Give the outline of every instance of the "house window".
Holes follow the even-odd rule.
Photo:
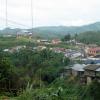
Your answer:
[[[79,76],[82,76],[84,73],[85,72],[79,72]]]

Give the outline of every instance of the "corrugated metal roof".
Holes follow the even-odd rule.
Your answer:
[[[95,70],[99,72],[100,70],[100,68],[97,68],[99,69]]]
[[[95,71],[100,68],[100,65],[92,64],[87,66],[83,69],[88,70],[90,70]]]
[[[83,64],[74,64],[72,68],[73,70],[80,71],[84,71],[84,67],[87,65]]]

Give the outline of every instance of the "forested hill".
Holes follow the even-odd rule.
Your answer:
[[[55,26],[41,27],[34,28],[33,30],[31,29],[27,29],[27,31],[32,31],[33,32],[35,36],[50,37],[60,37],[65,35],[69,33],[72,34],[78,33],[82,33],[88,31],[100,31],[100,22],[96,22],[98,23],[95,23],[87,25],[75,27],[76,26],[68,26],[70,27],[64,26]],[[13,29],[7,28],[0,31],[1,34],[9,34],[7,33],[12,34],[17,34],[15,33],[24,29],[18,29],[20,28]]]
[[[88,32],[84,32],[78,35],[77,39],[84,43],[91,44],[96,44],[100,45],[100,31],[93,31],[95,32],[91,31],[86,31]]]
[[[37,33],[48,33],[59,34],[64,35],[70,33],[71,34],[80,33],[88,31],[99,31],[100,29],[100,22],[96,22],[98,23],[88,24],[90,25],[78,26],[68,26],[70,27],[64,26],[56,26],[46,27],[42,27],[34,28],[34,30],[33,31]]]

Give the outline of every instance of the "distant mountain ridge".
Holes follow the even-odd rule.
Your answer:
[[[92,24],[81,26],[68,26],[70,27],[64,26],[53,26],[41,27],[33,28],[33,30],[31,29],[25,29],[26,31],[33,32],[34,36],[49,37],[58,37],[63,36],[67,34],[84,33],[82,32],[91,31],[100,31],[100,22],[97,22]],[[0,34],[16,34],[16,33],[21,31],[24,29],[17,28],[13,29],[9,28],[5,28],[7,29],[0,30]]]

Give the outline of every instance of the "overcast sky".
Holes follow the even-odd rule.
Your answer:
[[[91,23],[95,22],[100,21],[100,0],[33,0],[33,19],[34,27],[41,26],[57,26],[61,25],[68,26],[73,26],[71,25],[77,26]],[[8,18],[10,21],[8,22],[8,26],[11,27],[17,27],[24,28],[31,27],[31,0],[8,0]],[[0,0],[0,28],[3,27],[5,27],[5,1],[7,0]],[[17,25],[17,23],[19,24],[19,23],[23,25]]]

